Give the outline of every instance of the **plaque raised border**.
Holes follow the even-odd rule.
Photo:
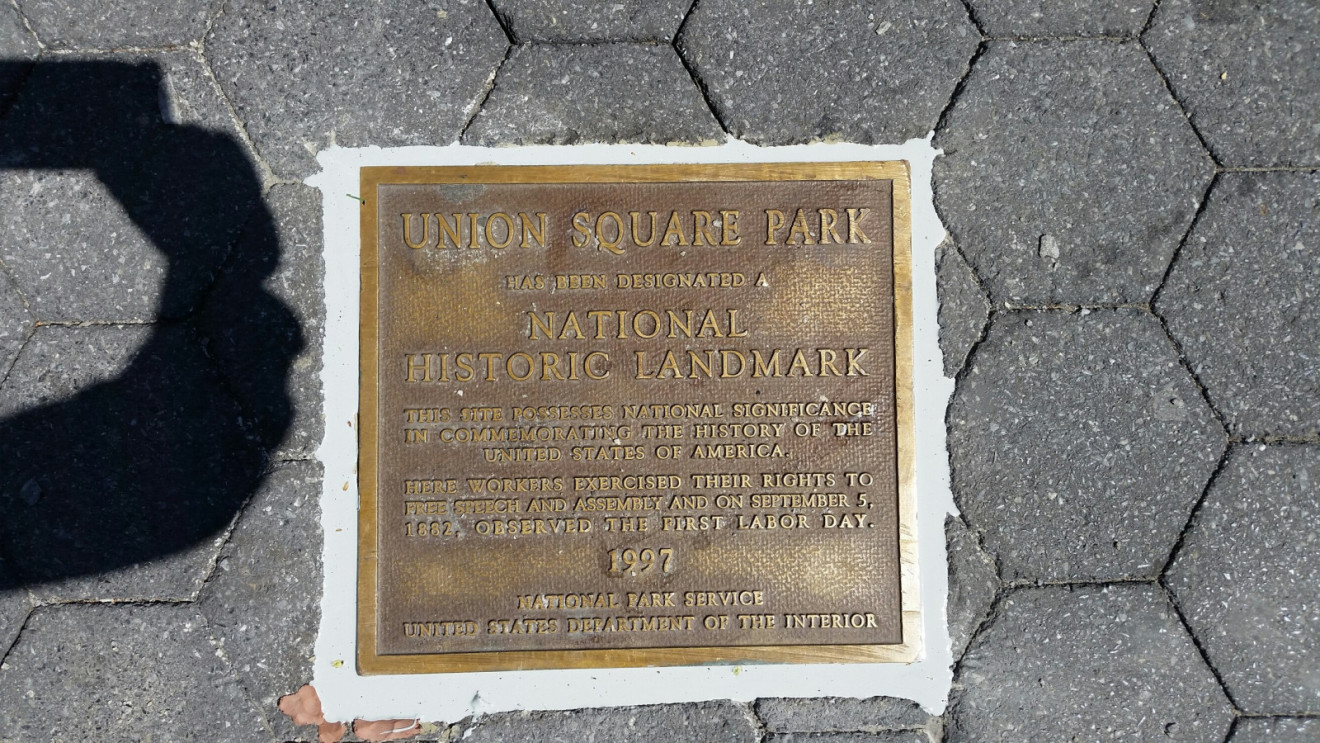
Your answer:
[[[361,249],[359,465],[357,667],[364,674],[435,673],[516,670],[668,666],[750,663],[907,663],[919,659],[922,649],[922,620],[917,569],[911,267],[911,193],[909,169],[904,161],[741,164],[399,167],[365,167],[361,169]],[[886,180],[892,182],[892,259],[894,302],[894,378],[897,444],[898,532],[902,640],[901,644],[789,645],[495,651],[398,655],[377,653],[377,475],[379,436],[378,393],[379,389],[378,222],[375,196],[378,186],[439,184],[678,183],[836,180]]]

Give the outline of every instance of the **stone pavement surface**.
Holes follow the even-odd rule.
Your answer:
[[[376,4],[323,2],[16,0],[0,3],[0,555],[0,741],[172,740],[311,741],[318,731],[280,714],[275,704],[308,680],[319,602],[318,360],[321,335],[319,194],[302,184],[324,146],[602,142],[892,142],[936,132],[935,204],[950,232],[938,258],[941,340],[957,388],[947,417],[954,496],[962,514],[947,521],[955,679],[950,707],[941,719],[900,700],[786,699],[499,715],[422,723],[417,741],[630,740],[848,743],[1035,740],[1320,741],[1320,170],[1320,6],[1312,0],[1243,3],[1215,0],[924,0],[917,2],[435,0]],[[168,529],[145,515],[167,503]]]

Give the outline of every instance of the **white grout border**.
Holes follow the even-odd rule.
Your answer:
[[[945,613],[948,574],[943,520],[955,510],[950,490],[944,416],[954,381],[944,377],[938,339],[935,250],[946,234],[933,206],[932,165],[937,154],[929,136],[899,145],[815,144],[761,148],[734,139],[713,148],[648,145],[543,146],[493,149],[468,146],[330,149],[317,156],[323,170],[306,181],[323,192],[326,323],[322,377],[326,434],[317,454],[325,469],[322,498],[324,586],[313,679],[328,720],[407,718],[453,721],[475,714],[521,709],[560,709],[785,696],[896,697],[912,699],[932,714],[942,713],[950,692],[952,659]],[[912,208],[914,379],[919,561],[925,644],[923,659],[911,664],[761,665],[523,671],[452,674],[359,676],[355,668],[357,537],[357,464],[359,252],[359,169],[364,166],[527,165],[851,161],[906,160],[912,168]]]

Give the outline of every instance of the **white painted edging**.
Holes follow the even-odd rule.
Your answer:
[[[946,233],[933,207],[932,164],[938,154],[927,137],[898,145],[817,144],[762,148],[734,140],[715,147],[595,145],[487,149],[470,146],[332,149],[317,156],[323,170],[306,181],[323,192],[326,323],[322,377],[326,434],[317,454],[325,469],[322,502],[324,588],[313,680],[329,720],[404,718],[452,721],[474,714],[518,709],[559,709],[784,696],[900,697],[914,700],[931,713],[942,713],[950,691],[952,662],[945,613],[948,574],[943,520],[954,511],[946,456],[944,414],[954,383],[943,376],[938,334],[934,252]],[[355,670],[357,536],[356,431],[353,424],[358,407],[359,202],[349,195],[358,193],[360,167],[392,165],[504,165],[871,161],[906,160],[912,168],[914,376],[920,581],[926,649],[923,659],[911,664],[746,665],[661,668],[560,670],[359,677]]]

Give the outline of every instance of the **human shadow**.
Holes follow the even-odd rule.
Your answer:
[[[0,587],[51,584],[79,576],[107,573],[191,549],[221,534],[261,482],[270,453],[289,431],[293,413],[285,382],[293,359],[303,347],[302,331],[290,310],[262,286],[279,262],[280,246],[271,215],[263,203],[261,182],[239,143],[227,134],[168,122],[161,110],[164,90],[160,66],[112,61],[0,62],[0,80],[22,80],[0,121],[0,180],[23,171],[90,169],[167,262],[157,321],[147,326],[39,326],[20,354],[0,392]],[[132,358],[115,377],[39,399],[72,370],[109,364],[118,347]],[[93,590],[88,598],[142,598],[177,589],[138,585],[128,572],[116,574],[128,582],[106,595]],[[164,577],[166,586],[190,584],[201,576],[206,558],[198,559],[196,576]],[[15,260],[44,260],[37,245],[20,245]],[[97,281],[95,276],[64,280]]]

